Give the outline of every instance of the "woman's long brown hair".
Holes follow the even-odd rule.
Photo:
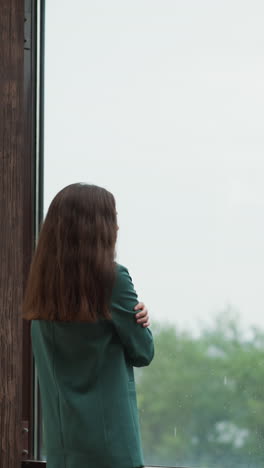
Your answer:
[[[29,320],[37,319],[67,321],[81,321],[94,322],[101,318],[110,319],[109,305],[115,278],[115,247],[117,236],[117,223],[115,199],[111,193],[102,187],[77,182],[66,187],[57,194],[51,203],[45,219],[42,225],[38,242],[32,261],[23,303],[23,318]]]

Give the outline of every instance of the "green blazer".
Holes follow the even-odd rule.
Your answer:
[[[147,366],[153,358],[154,354],[153,338],[150,329],[136,323],[134,307],[139,301],[127,268],[116,263],[117,274],[111,300],[112,321],[100,321],[95,324],[80,322],[67,322],[36,320],[31,321],[31,334],[33,351],[39,379],[44,425],[47,459],[47,468],[132,468],[144,466],[138,415],[133,367]]]

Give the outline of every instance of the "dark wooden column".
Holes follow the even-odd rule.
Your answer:
[[[24,63],[24,0],[0,0],[0,143],[0,320],[1,324],[0,329],[0,438],[1,442],[0,457],[0,468],[18,468],[21,464],[22,377],[22,331],[21,308],[23,292],[23,247],[24,213],[24,196],[25,184],[23,167],[24,149],[23,87]]]

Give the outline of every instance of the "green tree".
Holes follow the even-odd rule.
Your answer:
[[[153,330],[155,338],[156,350],[155,358],[151,366],[137,371],[137,391],[146,464],[187,465],[208,468],[232,467],[237,468],[264,468],[264,401],[263,397],[264,381],[264,333],[252,328],[250,338],[244,337],[239,325],[239,317],[227,309],[216,317],[212,326],[203,328],[198,338],[168,325],[155,324]]]

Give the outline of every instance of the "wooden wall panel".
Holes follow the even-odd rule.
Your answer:
[[[23,136],[23,65],[24,43],[24,2],[20,0],[0,0],[0,155],[0,319],[1,323],[0,332],[0,468],[18,468],[21,464],[21,427],[22,405],[22,331],[21,308],[23,289],[23,225],[24,221],[23,210],[24,191],[23,162],[24,155]]]

